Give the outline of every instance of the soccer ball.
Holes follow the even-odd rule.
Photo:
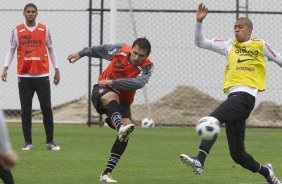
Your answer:
[[[218,134],[220,131],[220,123],[216,118],[209,116],[208,116],[201,118],[197,123],[196,128],[196,132],[202,139],[207,140],[212,140],[214,136]]]
[[[155,123],[153,119],[149,118],[144,118],[141,122],[141,127],[146,128],[154,128],[155,127]]]

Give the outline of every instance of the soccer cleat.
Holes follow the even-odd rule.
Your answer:
[[[129,124],[125,126],[122,125],[119,129],[118,134],[118,136],[120,141],[122,142],[126,142],[128,139],[128,137],[130,134],[131,133],[134,131],[135,125],[133,124]]]
[[[26,142],[23,147],[22,150],[25,151],[30,151],[32,148],[33,147],[31,143]]]
[[[266,167],[269,171],[269,176],[266,180],[268,184],[281,184],[281,183],[275,175],[271,164],[270,165],[269,163],[262,166]]]
[[[60,146],[56,145],[54,141],[51,141],[46,144],[48,150],[51,150],[56,151],[60,150]]]
[[[106,174],[100,176],[100,181],[109,182],[118,182],[112,178],[112,174],[110,172]]]
[[[181,161],[185,164],[187,164],[187,165],[192,167],[194,173],[197,174],[201,174],[203,170],[202,164],[200,162],[196,157],[190,157],[184,154],[181,154],[180,157]]]

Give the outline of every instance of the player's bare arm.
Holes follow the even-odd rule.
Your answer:
[[[1,77],[2,81],[7,82],[7,78],[8,72],[7,73],[8,69],[8,68],[9,67],[5,66],[2,72]]]
[[[79,52],[74,52],[76,53],[71,53],[68,57],[69,63],[73,63],[80,59],[81,57],[79,54]]]
[[[197,21],[198,22],[200,22],[201,23],[205,18],[207,16],[208,10],[207,6],[202,3],[198,6],[198,7],[196,15]]]
[[[54,82],[53,80],[53,82],[55,85],[56,86],[59,84],[60,80],[60,73],[59,68],[55,68]]]

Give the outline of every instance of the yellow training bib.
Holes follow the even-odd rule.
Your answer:
[[[232,47],[228,55],[228,63],[225,69],[224,82],[224,93],[226,93],[231,87],[239,85],[244,85],[252,87],[257,88],[260,92],[265,90],[266,67],[266,63],[264,57],[263,44],[263,40],[259,39],[253,39],[247,44],[240,43],[235,40],[232,41]]]

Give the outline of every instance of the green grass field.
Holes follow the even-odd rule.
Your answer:
[[[234,163],[230,158],[225,133],[223,129],[207,160],[203,174],[197,177],[188,166],[183,165],[179,158],[180,153],[196,154],[200,139],[195,135],[194,128],[168,127],[157,127],[153,129],[145,129],[137,127],[131,138],[126,151],[113,173],[114,178],[120,183],[125,184],[182,184],[186,183],[195,184],[243,184],[264,183],[263,177],[258,174],[254,174],[242,168]],[[20,124],[10,124],[9,129],[12,143],[20,158],[18,165],[12,170],[16,183],[23,184],[92,184],[100,183],[99,176],[106,165],[112,144],[115,139],[115,132],[108,128],[100,128],[96,126],[88,127],[85,125],[55,125],[55,140],[61,147],[62,151],[47,151],[45,145],[45,135],[43,125],[33,124],[33,151],[20,151],[23,144],[23,137]],[[277,176],[282,180],[282,146],[281,142],[282,134],[282,129],[247,129],[246,136],[246,148],[255,158],[262,163],[269,162],[273,164]]]

